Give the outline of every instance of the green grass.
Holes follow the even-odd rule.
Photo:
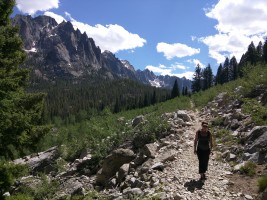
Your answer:
[[[258,179],[258,182],[259,192],[263,192],[267,187],[267,175],[263,176]]]
[[[245,175],[252,176],[256,174],[256,164],[250,161],[249,161],[245,163],[245,165],[240,168],[240,173]]]

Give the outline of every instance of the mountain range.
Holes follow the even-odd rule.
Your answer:
[[[102,52],[100,48],[95,43],[93,39],[88,37],[86,33],[81,33],[79,29],[75,30],[70,21],[58,24],[55,19],[48,16],[39,16],[34,18],[30,16],[20,15],[16,15],[12,20],[13,24],[19,26],[19,33],[23,41],[23,47],[27,54],[26,62],[21,67],[29,67],[33,69],[33,76],[42,80],[49,81],[53,81],[59,79],[84,80],[94,77],[109,79],[125,78],[140,82],[152,86],[166,88],[172,88],[175,80],[178,80],[178,83],[180,90],[187,87],[190,91],[191,85],[191,81],[185,78],[179,78],[175,76],[158,76],[146,69],[144,70],[137,70],[126,60],[119,60],[112,52],[106,51]]]

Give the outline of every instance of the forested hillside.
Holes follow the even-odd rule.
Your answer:
[[[80,121],[80,119],[88,119],[93,116],[99,114],[104,110],[108,109],[111,113],[116,113],[127,110],[141,108],[171,99],[171,91],[167,89],[157,88],[142,84],[128,79],[108,80],[102,80],[98,78],[94,80],[78,82],[76,83],[72,81],[58,81],[50,85],[46,82],[40,83],[35,87],[30,87],[29,91],[33,92],[36,91],[41,91],[47,93],[43,118],[45,122],[52,122],[56,118],[68,123],[74,123]],[[176,89],[178,93],[178,88],[176,88]]]

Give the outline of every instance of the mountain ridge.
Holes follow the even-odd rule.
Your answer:
[[[23,66],[24,67],[28,66],[34,69],[34,75],[45,80],[52,80],[65,78],[70,79],[79,79],[97,73],[103,77],[108,79],[125,78],[140,82],[151,86],[167,88],[171,89],[175,81],[177,78],[180,90],[184,87],[191,88],[191,81],[185,78],[180,78],[173,76],[158,76],[146,69],[144,70],[137,70],[127,61],[118,59],[114,54],[108,51],[101,52],[101,50],[95,43],[93,39],[88,37],[86,33],[81,33],[80,29],[75,30],[71,22],[63,22],[59,24],[52,18],[48,16],[39,16],[32,18],[31,16],[17,15],[13,18],[13,24],[19,26],[19,33],[23,41],[24,49],[27,53],[27,59]]]

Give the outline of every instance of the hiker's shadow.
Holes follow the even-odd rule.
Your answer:
[[[202,189],[203,185],[204,185],[204,181],[198,180],[191,180],[187,182],[184,184],[184,187],[186,187],[188,191],[193,192],[197,189],[198,190]]]

